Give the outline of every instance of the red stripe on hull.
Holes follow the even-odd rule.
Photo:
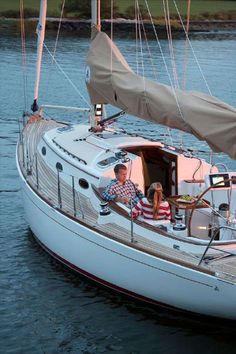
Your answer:
[[[180,312],[187,312],[189,311],[182,310],[170,305],[167,305],[157,301],[144,296],[140,295],[111,283],[104,280],[76,266],[55,253],[46,246],[32,233],[33,236],[43,249],[53,257],[71,269],[98,283],[103,285],[114,290],[127,295],[134,298],[142,301],[145,302],[163,307],[174,310]]]
[[[174,306],[168,305],[163,303],[135,293],[108,282],[76,266],[55,253],[46,246],[32,233],[35,239],[44,250],[54,258],[59,261],[66,266],[76,272],[90,279],[95,282],[100,284],[111,289],[128,296],[140,301],[161,307],[174,312],[181,313],[186,316],[187,315],[191,315],[194,317],[203,317],[212,318],[215,320],[219,320],[213,316],[202,315],[186,310],[180,309]]]

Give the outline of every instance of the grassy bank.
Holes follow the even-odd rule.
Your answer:
[[[6,11],[15,11],[19,12],[19,5],[20,1],[18,0],[11,0],[9,1],[3,0],[1,1],[0,2],[0,13]],[[59,9],[61,2],[61,0],[49,0],[47,5],[49,13],[50,12],[57,12],[59,15]],[[25,8],[29,8],[33,10],[39,11],[40,1],[34,0],[24,0],[24,6]]]
[[[216,19],[236,19],[236,1],[232,0],[191,0],[191,19],[198,19],[211,18]],[[8,17],[19,17],[19,0],[12,0],[10,1],[0,1],[0,15]],[[149,0],[148,2],[152,16],[160,18],[164,16],[162,0]],[[26,13],[26,17],[37,16],[39,9],[39,1],[33,0],[24,0],[24,7],[29,10]],[[62,0],[48,0],[48,16],[54,16],[56,17],[60,15],[60,5]],[[128,7],[134,5],[134,0],[120,0],[116,2],[120,16],[125,16]],[[182,16],[185,16],[187,11],[187,0],[176,0],[180,12]],[[174,5],[172,1],[169,1],[170,11],[172,17],[177,17],[177,13]],[[67,15],[72,17],[76,16],[80,15],[71,13]],[[145,5],[145,0],[140,0],[139,3]]]

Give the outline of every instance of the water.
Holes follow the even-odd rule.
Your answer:
[[[0,312],[0,353],[37,353],[127,353],[131,354],[162,353],[174,354],[181,353],[235,353],[235,329],[232,324],[225,323],[221,324],[200,319],[171,314],[164,310],[156,309],[136,303],[119,295],[99,287],[68,271],[41,250],[32,237],[24,218],[19,182],[15,164],[15,148],[18,136],[18,119],[25,108],[22,72],[21,71],[21,39],[17,36],[0,37],[0,75],[1,79],[0,94],[0,159],[0,247],[1,251],[0,268],[0,287],[1,291]],[[208,83],[214,95],[236,106],[236,68],[235,64],[236,52],[235,36],[214,38],[195,37],[193,45]],[[50,58],[45,56],[42,69],[41,102],[55,104],[80,105],[87,106],[82,98],[50,63]],[[57,59],[63,69],[78,87],[86,100],[88,100],[83,79],[84,75],[84,60],[89,43],[88,39],[80,39],[65,37],[59,41]],[[130,131],[137,131],[152,137],[157,137],[159,129],[151,124],[129,117],[124,117],[117,124]],[[35,53],[35,43],[32,38],[27,43],[27,93],[26,108],[32,103]],[[193,55],[188,55],[187,88],[207,91],[196,65],[194,65]],[[136,68],[135,41],[121,39],[116,41],[122,49],[132,67]],[[156,51],[155,55],[158,78],[163,82],[169,82],[156,42],[151,42],[151,49]],[[179,72],[183,74],[183,64],[184,42],[180,40],[174,42]],[[217,160],[228,164],[229,168],[236,169],[235,162],[223,155]],[[148,59],[146,54],[145,72],[149,77],[153,76]],[[167,54],[167,42],[161,41],[163,52]],[[47,44],[49,48],[53,48],[54,42],[49,38]],[[77,117],[68,115],[68,120],[76,121]],[[206,149],[202,142],[197,146]]]

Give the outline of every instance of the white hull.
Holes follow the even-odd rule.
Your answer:
[[[218,278],[209,274],[176,264],[159,258],[125,245],[103,236],[66,216],[42,200],[31,188],[25,180],[18,166],[21,179],[26,217],[31,229],[36,237],[51,254],[62,262],[74,269],[97,281],[117,290],[147,301],[164,304],[171,307],[200,314],[236,320],[236,285]]]

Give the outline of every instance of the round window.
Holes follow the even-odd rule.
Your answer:
[[[79,184],[81,188],[88,189],[89,188],[89,184],[85,179],[81,178],[80,180],[79,178]]]
[[[45,157],[46,153],[46,147],[43,146],[41,152],[42,150],[42,155],[44,155]]]
[[[59,172],[63,171],[63,167],[61,163],[59,162],[56,163],[56,168]]]

